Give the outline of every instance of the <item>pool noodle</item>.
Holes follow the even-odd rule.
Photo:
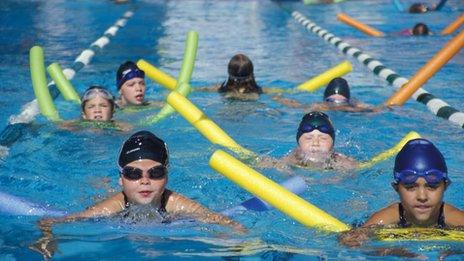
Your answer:
[[[464,230],[454,230],[434,228],[382,228],[373,231],[376,239],[383,241],[464,241]]]
[[[301,90],[312,92],[316,91],[318,89],[323,86],[327,85],[331,80],[337,77],[340,77],[352,71],[352,66],[350,62],[349,61],[345,61],[341,63],[324,72],[313,78],[303,83],[296,87],[296,89]]]
[[[367,34],[371,36],[378,37],[384,36],[384,33],[370,26],[366,25],[343,13],[338,13],[337,15],[337,19]]]
[[[462,13],[461,15],[445,28],[441,33],[441,35],[446,35],[451,34],[456,30],[463,24],[464,24],[464,16]]]
[[[50,120],[55,121],[59,121],[59,116],[53,103],[53,100],[48,89],[46,79],[44,63],[44,54],[42,48],[39,46],[33,46],[30,50],[30,67],[32,83],[35,95],[37,99],[41,113]]]
[[[308,227],[313,227],[331,232],[342,232],[350,229],[350,227],[313,205],[257,172],[225,152],[221,150],[216,150],[213,154],[210,159],[209,163],[212,168],[226,177],[244,189],[269,203],[280,211],[304,225]]]
[[[393,0],[393,1],[395,5],[398,10],[398,11],[403,12],[405,11],[404,5],[402,4],[401,0]]]
[[[47,67],[47,70],[49,74],[55,83],[65,99],[73,101],[79,104],[81,103],[80,97],[79,96],[72,85],[65,76],[59,64],[57,63],[53,63]]]
[[[193,70],[196,55],[198,44],[198,33],[194,31],[188,31],[184,55],[183,61],[176,85],[176,89],[183,95],[187,97],[190,92],[191,88],[189,83]],[[151,116],[144,120],[141,124],[149,125],[158,122],[172,114],[176,111],[171,105],[167,104],[155,115]]]
[[[30,202],[26,200],[6,193],[0,192],[0,213],[12,215],[37,216],[63,216],[67,214],[66,212],[52,209],[48,207],[35,203]],[[238,214],[246,210],[257,211],[263,211],[270,210],[272,207],[258,198],[252,197],[239,205],[222,211],[221,214],[230,216],[231,215]],[[306,188],[306,184],[303,178],[299,176],[294,176],[281,183],[282,186],[296,194],[301,194]]]
[[[366,162],[360,163],[359,168],[366,168],[370,167],[379,162],[387,159],[393,156],[398,153],[409,140],[416,139],[421,137],[417,132],[411,131],[402,138],[396,145],[389,149],[375,156],[370,160]]]
[[[438,11],[442,9],[445,5],[447,1],[448,0],[441,0],[435,8],[436,11]]]
[[[156,82],[167,89],[172,90],[176,90],[177,80],[175,79],[170,75],[162,71],[146,61],[142,59],[141,58],[138,62],[137,60],[137,65],[140,69],[144,71],[146,76],[152,80]]]
[[[413,77],[385,102],[388,106],[397,105],[401,106],[424,84],[438,71],[453,57],[461,50],[464,45],[464,30],[457,35],[445,44],[445,46],[430,59]]]
[[[254,153],[242,147],[237,143],[224,131],[216,124],[210,119],[199,109],[185,97],[177,92],[174,91],[169,94],[167,98],[167,102],[182,116],[193,126],[206,138],[211,142],[233,150],[235,152],[241,153],[247,155],[254,155]]]

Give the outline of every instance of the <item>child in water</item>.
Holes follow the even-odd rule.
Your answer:
[[[391,204],[385,208],[380,210],[372,215],[362,228],[352,230],[341,235],[340,239],[341,243],[352,247],[362,245],[369,237],[370,229],[374,227],[397,227],[401,228],[412,227],[426,227],[447,228],[460,227],[464,226],[464,211],[458,209],[444,202],[443,199],[444,193],[451,182],[449,178],[446,163],[442,154],[431,142],[425,139],[415,139],[408,142],[396,156],[393,174],[394,182],[391,184],[400,197],[400,202]]]
[[[299,108],[306,109],[309,111],[333,111],[356,112],[376,112],[380,111],[380,108],[374,107],[351,99],[350,90],[349,86],[346,80],[340,77],[336,77],[330,81],[325,90],[323,98],[324,100],[322,103],[318,103],[308,106],[291,99],[283,98],[279,95],[273,97],[273,100],[290,107],[295,108]]]
[[[81,111],[82,120],[76,120],[62,123],[62,127],[66,129],[73,130],[79,129],[83,127],[93,128],[114,129],[124,131],[128,131],[133,127],[128,124],[114,121],[113,118],[115,106],[114,96],[102,86],[90,86],[84,93],[81,98]]]
[[[70,222],[86,218],[101,217],[115,217],[124,222],[133,223],[149,222],[156,223],[167,223],[173,220],[186,217],[193,218],[201,222],[218,224],[231,227],[239,232],[244,232],[245,228],[240,224],[223,215],[213,212],[195,201],[167,188],[169,160],[168,150],[164,141],[148,131],[139,131],[127,139],[121,147],[118,160],[119,176],[119,183],[122,187],[122,191],[83,211],[60,218],[45,219],[41,220],[39,226],[43,233],[43,237],[36,242],[31,248],[43,254],[45,258],[50,258],[56,249],[56,244],[50,244],[53,240],[52,225],[59,222]]]
[[[163,102],[155,101],[147,102],[145,99],[146,88],[145,79],[145,74],[143,70],[139,69],[135,63],[131,61],[126,61],[125,63],[121,64],[117,71],[116,79],[116,83],[117,87],[120,97],[115,103],[120,108],[124,108],[130,106],[134,107],[143,106],[160,107],[164,105]]]

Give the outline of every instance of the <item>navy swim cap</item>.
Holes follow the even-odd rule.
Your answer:
[[[299,142],[299,138],[305,133],[311,132],[316,129],[331,136],[334,141],[335,139],[335,132],[332,124],[329,118],[325,113],[316,111],[305,114],[299,125],[296,137],[297,143]]]
[[[350,98],[350,91],[349,86],[346,80],[340,77],[339,77],[332,79],[327,86],[324,92],[324,99],[325,99],[332,95],[337,94],[344,96],[345,98],[349,100]]]
[[[144,159],[148,159],[153,160],[160,163],[167,168],[169,161],[168,156],[168,152],[167,147],[163,140],[162,140],[149,131],[139,131],[127,139],[123,144],[120,150],[119,156],[118,163],[119,168],[121,169],[128,164],[134,161]]]
[[[394,172],[401,173],[399,172],[410,171],[417,173],[426,173],[432,170],[437,170],[442,173],[445,180],[449,180],[447,174],[447,168],[446,163],[443,156],[439,150],[429,141],[425,139],[419,138],[420,139],[409,140],[397,155],[395,161]]]
[[[139,69],[135,63],[131,61],[127,61],[119,67],[117,72],[116,79],[118,91],[125,82],[134,78],[142,78],[146,77],[144,71]]]

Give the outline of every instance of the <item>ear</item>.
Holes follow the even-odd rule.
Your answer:
[[[391,185],[396,192],[398,192],[398,184],[394,182],[392,182]]]

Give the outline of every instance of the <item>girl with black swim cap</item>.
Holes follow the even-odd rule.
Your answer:
[[[400,202],[392,204],[373,214],[361,229],[356,229],[343,234],[340,239],[343,244],[350,246],[359,246],[368,238],[369,228],[383,226],[393,226],[401,228],[412,227],[426,227],[447,228],[460,227],[464,226],[464,211],[458,209],[444,202],[443,199],[444,193],[451,182],[449,178],[446,163],[442,154],[431,142],[425,139],[415,139],[406,143],[396,157],[393,173],[394,182],[391,184],[400,197]]]
[[[357,112],[376,112],[380,111],[380,108],[377,108],[352,99],[350,93],[350,88],[347,81],[340,77],[336,77],[330,81],[325,90],[322,103],[316,103],[309,106],[308,105],[302,104],[295,100],[284,98],[280,95],[274,96],[273,99],[274,100],[289,107],[296,108],[300,108],[305,109],[311,111],[334,111]]]
[[[53,253],[54,249],[50,249],[51,245],[47,244],[52,240],[51,225],[57,222],[70,222],[78,219],[98,217],[108,217],[120,214],[124,216],[131,216],[131,208],[146,210],[146,215],[140,213],[142,217],[156,217],[154,221],[164,223],[176,218],[189,217],[205,223],[211,223],[229,226],[240,232],[246,231],[243,226],[227,217],[212,211],[198,203],[180,194],[166,188],[168,177],[169,157],[166,144],[152,133],[147,131],[139,131],[127,139],[121,147],[118,160],[119,176],[119,183],[122,187],[122,191],[81,212],[56,219],[45,219],[40,222],[40,227],[44,235],[33,248],[50,258]],[[152,215],[155,211],[157,215]]]

